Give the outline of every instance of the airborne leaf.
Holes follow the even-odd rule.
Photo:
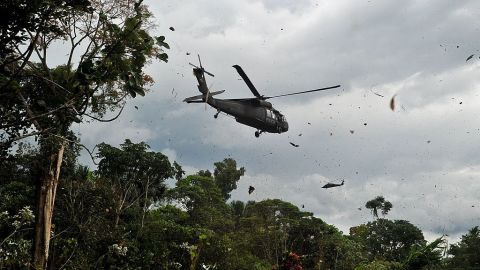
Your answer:
[[[395,95],[391,98],[390,103],[390,107],[393,112],[395,109],[395,99],[396,95]]]

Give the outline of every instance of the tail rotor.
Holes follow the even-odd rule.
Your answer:
[[[212,77],[214,77],[214,74],[211,73],[207,71],[203,68],[199,54],[197,55],[198,57],[200,67],[189,62],[190,65],[196,68],[200,69],[206,74]]]

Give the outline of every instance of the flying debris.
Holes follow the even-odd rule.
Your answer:
[[[302,136],[302,133],[301,133],[299,134],[298,135],[298,136]]]
[[[295,147],[299,147],[299,145],[297,144],[293,144],[295,143],[290,142],[291,145]]]
[[[186,52],[187,57],[189,54],[190,56],[190,52]]]
[[[350,133],[353,134],[354,134],[354,130],[350,130]]]
[[[138,106],[134,106],[135,109],[138,110]]]
[[[306,124],[311,125],[311,123],[309,122]]]
[[[471,59],[473,58],[474,54],[470,55],[468,58],[467,56],[466,62],[467,62]]]
[[[390,107],[393,112],[395,109],[395,99],[396,95],[395,95],[391,98],[390,103]]]
[[[249,194],[254,193],[252,192],[256,189],[252,186],[249,186],[248,192]]]
[[[342,180],[341,184],[330,183],[330,182],[326,184],[323,186],[321,187],[326,189],[336,187],[344,185],[344,180]]]
[[[175,28],[173,27],[169,27],[169,30],[174,31],[175,31]]]
[[[383,97],[384,97],[384,96],[378,93],[373,91],[374,90],[369,90],[374,94],[378,96]]]

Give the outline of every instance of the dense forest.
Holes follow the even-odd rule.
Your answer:
[[[247,202],[230,200],[230,192],[235,189],[245,171],[243,167],[239,168],[235,160],[228,158],[213,164],[213,172],[205,170],[186,177],[179,164],[170,162],[162,153],[151,151],[145,143],[135,143],[127,140],[118,148],[102,143],[99,148],[97,169],[93,171],[77,163],[78,150],[71,144],[66,150],[53,220],[49,260],[49,269],[76,269],[97,268],[120,269],[303,269],[353,269],[479,269],[480,232],[478,226],[467,232],[458,243],[447,247],[443,238],[427,243],[420,229],[406,220],[391,220],[386,218],[392,205],[381,196],[365,203],[372,213],[372,221],[352,227],[349,234],[344,234],[334,226],[288,202],[277,199]],[[30,266],[35,208],[35,185],[36,165],[41,154],[38,149],[21,143],[16,152],[3,161],[0,168],[0,269],[21,269]],[[175,185],[166,185],[170,178]]]
[[[246,170],[229,157],[193,175],[185,175],[181,165],[154,151],[145,142],[135,143],[127,139],[118,147],[103,143],[94,151],[82,144],[80,136],[71,130],[74,123],[107,122],[116,121],[129,99],[145,95],[154,79],[143,71],[146,64],[155,59],[167,63],[169,45],[163,36],[151,36],[151,12],[141,1],[79,0],[6,0],[0,4],[1,23],[0,42],[0,269],[306,269],[480,269],[480,230],[476,226],[464,234],[458,243],[448,246],[443,237],[427,243],[420,229],[407,220],[388,220],[388,213],[394,205],[380,195],[364,204],[372,213],[372,221],[352,227],[346,235],[334,226],[288,202],[277,199],[244,202],[230,199]],[[81,150],[96,162],[94,169],[81,165],[78,160]],[[67,48],[60,65],[50,66],[48,55],[60,58],[59,42]]]
[[[372,212],[372,221],[352,227],[346,236],[334,226],[288,202],[277,199],[245,202],[230,200],[230,192],[235,189],[246,169],[238,167],[235,160],[228,158],[215,163],[213,171],[205,170],[186,177],[180,165],[170,161],[161,153],[151,151],[146,143],[134,143],[127,140],[118,148],[102,143],[99,148],[97,169],[93,171],[77,163],[78,150],[72,144],[67,148],[57,193],[50,246],[49,269],[75,269],[98,268],[121,269],[299,269],[300,264],[305,269],[479,269],[480,232],[477,226],[468,231],[458,243],[447,248],[443,237],[427,244],[421,230],[406,220],[393,220],[378,217],[378,210],[386,217],[392,205],[381,196],[365,203]],[[38,149],[21,143],[17,150],[2,163],[0,169],[0,269],[27,269],[31,261],[35,200],[35,176],[38,172],[36,166],[41,154]],[[167,179],[175,179],[175,186],[166,185]]]

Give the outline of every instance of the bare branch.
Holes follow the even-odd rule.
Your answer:
[[[97,146],[96,144],[92,150],[89,149],[89,148],[82,144],[76,141],[71,140],[66,138],[66,137],[51,133],[49,135],[62,139],[68,142],[73,143],[81,147],[86,150],[91,158],[92,162],[96,165],[98,165],[98,164],[95,160],[94,152]]]
[[[72,91],[71,93],[70,91],[59,84],[52,80],[44,77],[44,76],[37,75],[35,74],[31,74],[36,77],[44,80],[65,91],[73,95]]]
[[[23,104],[27,113],[32,120],[32,122],[37,129],[37,130],[42,131],[42,127],[39,124],[35,119],[35,116],[31,110],[28,104],[28,103],[24,97],[18,89],[16,92],[18,97],[19,97]]]
[[[26,134],[21,135],[7,140],[8,141],[0,142],[0,146],[7,145],[13,142],[21,140],[29,137],[39,135],[47,132],[52,128],[50,128],[40,131],[33,132]]]
[[[124,108],[126,103],[124,103],[118,114],[113,118],[107,120],[98,118],[90,115],[86,113],[84,113],[84,115],[89,117],[95,120],[102,122],[110,122],[116,120],[121,114]]]
[[[27,56],[26,56],[21,65],[17,70],[5,84],[0,87],[0,90],[2,90],[10,85],[10,84],[15,78],[23,69],[28,62],[34,50],[36,40],[38,39],[39,35],[39,33],[37,33],[35,37],[31,41],[29,46],[27,50],[28,52]],[[44,19],[41,24],[45,23],[45,19]]]
[[[37,45],[38,42],[41,42],[41,47],[45,47],[44,38],[41,37],[40,34],[41,31],[38,31],[37,34],[35,41],[33,35],[30,31],[27,30],[27,32],[32,40],[34,41],[33,44],[33,48],[36,54],[43,66],[45,70],[48,70],[48,66],[47,65],[46,60],[41,52],[38,50]],[[47,48],[42,48],[45,53],[46,49]]]
[[[64,268],[71,259],[75,253],[77,249],[77,247],[74,248],[76,249],[74,249],[69,257],[65,262],[59,269],[60,270]]]

